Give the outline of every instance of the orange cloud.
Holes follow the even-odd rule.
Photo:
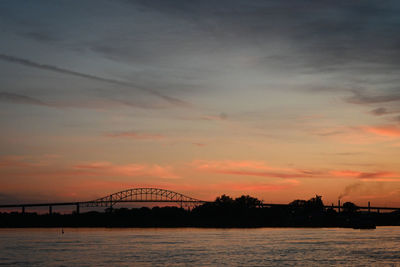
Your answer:
[[[293,186],[289,185],[273,184],[260,184],[242,183],[238,183],[232,184],[234,183],[230,184],[222,184],[218,186],[221,190],[235,191],[246,192],[260,192],[277,191],[281,191]]]
[[[261,161],[244,161],[246,160],[239,161],[225,160],[213,161],[201,160],[197,160],[192,163],[196,168],[204,170],[220,170],[239,169],[268,170],[272,169],[271,167],[265,164],[265,162]]]
[[[338,127],[332,128],[321,129],[313,133],[316,135],[324,138],[328,138],[334,141],[341,143],[349,144],[364,145],[379,143],[379,142],[386,141],[386,138],[382,136],[378,136],[373,134],[367,130],[365,130],[369,127]]]
[[[149,176],[170,179],[176,179],[181,177],[174,173],[171,166],[163,166],[155,164],[136,164],[116,165],[110,162],[91,162],[74,165],[74,169],[85,170],[96,173],[100,172],[103,174],[113,175],[130,176]]]
[[[157,134],[138,133],[136,132],[120,132],[116,133],[110,133],[105,135],[108,137],[115,137],[115,138],[119,137],[124,138],[128,138],[140,140],[160,140],[165,138],[165,136]]]
[[[203,143],[199,143],[195,142],[193,143],[192,144],[199,147],[203,147],[207,145]]]
[[[364,172],[348,170],[343,170],[341,171],[332,171],[330,172],[332,176],[339,177],[349,177],[363,179],[383,178],[387,178],[400,177],[400,175],[396,173],[392,172],[383,171],[377,172]]]
[[[395,126],[391,125],[384,125],[386,126],[367,127],[363,127],[363,129],[367,132],[372,133],[376,135],[395,138],[400,137],[400,127]]]
[[[0,157],[0,168],[22,168],[37,167],[44,166],[48,165],[48,158],[47,156],[39,157],[36,159],[32,157],[28,156],[6,155],[8,156],[4,156]]]
[[[380,181],[384,180],[387,181],[400,181],[400,174],[398,173],[387,171],[375,171],[371,172],[348,170],[315,170],[292,168],[279,168],[270,166],[260,161],[231,161],[227,160],[219,161],[198,161],[193,161],[192,165],[198,170],[212,173],[221,174],[239,175],[244,176],[255,176],[273,178],[280,178],[284,179],[299,178],[345,178],[364,179]]]
[[[264,162],[260,161],[232,161],[228,160],[218,161],[202,161],[198,160],[193,162],[192,164],[196,169],[209,172],[223,174],[227,174],[249,176],[256,176],[276,178],[291,178],[310,177],[313,175],[312,171],[301,170],[295,169],[288,169],[272,167],[268,166]]]

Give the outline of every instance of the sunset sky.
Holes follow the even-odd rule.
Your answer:
[[[223,193],[235,197],[248,194],[268,202],[287,203],[295,199],[309,199],[318,193],[326,204],[336,203],[339,196],[360,205],[375,205],[400,206],[400,2],[396,0],[374,1],[323,1],[319,0],[273,1],[224,0],[216,1],[158,0],[153,1],[103,0],[67,1],[26,1],[2,0],[0,6],[0,203],[89,200],[124,189],[139,187],[154,187],[173,190],[202,200],[212,200]]]

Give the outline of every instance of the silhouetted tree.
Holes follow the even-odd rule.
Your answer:
[[[242,195],[242,196],[235,199],[234,201],[237,207],[245,209],[261,207],[262,203],[261,201],[256,198],[252,197],[248,195]]]
[[[343,207],[343,212],[346,213],[353,213],[357,212],[358,208],[354,203],[350,202],[345,202],[347,203],[344,203],[342,207]]]
[[[291,202],[288,204],[292,207],[297,208],[305,208],[306,206],[307,201],[303,200],[295,200]]]
[[[320,212],[324,211],[324,205],[322,201],[322,196],[315,195],[317,196],[308,200],[306,206],[310,209],[314,211],[318,211]]]
[[[289,203],[289,207],[291,208],[292,213],[298,214],[305,213],[320,213],[324,212],[324,205],[322,201],[322,196],[315,195],[317,196],[306,201],[304,200],[295,200]]]
[[[215,202],[214,202],[217,206],[222,207],[231,207],[233,205],[234,201],[232,198],[224,194],[224,195],[221,196],[216,198]]]

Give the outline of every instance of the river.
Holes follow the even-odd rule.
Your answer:
[[[225,266],[324,266],[343,265],[360,266],[383,265],[400,265],[400,227],[379,227],[374,230],[360,230],[337,228],[332,229],[324,228],[267,228],[245,229],[155,228],[144,229],[132,228],[117,229],[97,228],[65,228],[63,234],[61,228],[54,228],[0,229],[0,265],[21,266]]]

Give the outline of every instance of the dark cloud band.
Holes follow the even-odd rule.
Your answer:
[[[351,103],[358,104],[373,104],[389,102],[400,101],[400,95],[398,94],[393,94],[381,95],[371,96],[361,93],[363,92],[357,91],[353,91],[353,96],[348,98],[347,101]]]
[[[5,92],[0,92],[0,102],[4,102],[20,104],[27,104],[45,106],[50,106],[50,105],[38,99],[24,95],[17,94],[13,93]]]
[[[43,64],[35,62],[25,59],[3,54],[0,54],[0,60],[18,64],[26,66],[60,73],[74,76],[88,79],[118,85],[125,86],[146,92],[158,97],[171,104],[175,106],[185,107],[189,107],[190,104],[180,99],[165,95],[157,91],[150,89],[143,88],[130,83],[121,81],[83,73],[70,70],[51,65]]]

